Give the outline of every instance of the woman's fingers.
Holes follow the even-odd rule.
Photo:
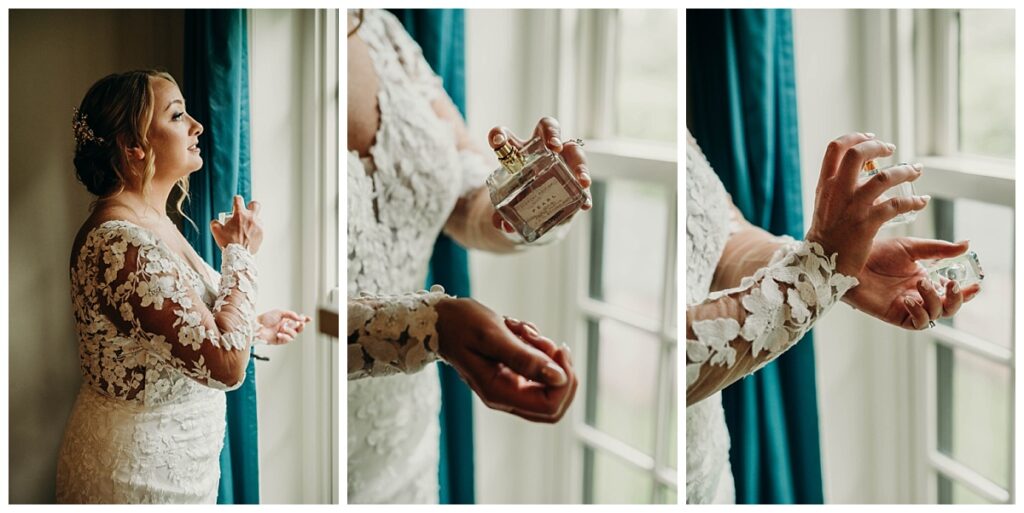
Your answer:
[[[553,151],[561,153],[563,149],[563,145],[561,140],[560,125],[556,119],[549,117],[543,117],[538,122],[534,132],[534,136],[542,138],[545,142],[546,146]]]
[[[964,253],[969,247],[969,241],[966,240],[954,243],[942,240],[911,238],[903,238],[901,243],[913,260],[924,260],[948,258],[954,257]]]
[[[876,139],[869,139],[855,144],[846,151],[841,160],[835,176],[842,190],[853,191],[865,163],[870,160],[891,156],[895,150],[895,146]]]
[[[918,281],[917,288],[921,296],[924,303],[924,308],[931,322],[941,317],[943,309],[943,301],[937,290],[930,280],[926,278],[923,278]]]
[[[241,211],[245,208],[244,201],[241,195],[235,195],[233,199],[233,213],[236,214]]]
[[[523,342],[505,327],[504,333],[489,344],[476,346],[475,350],[483,356],[501,363],[508,367],[513,371],[531,380],[554,386],[566,385],[567,379],[566,372],[549,357],[539,350],[530,345]]]
[[[254,200],[248,204],[248,208],[251,212],[252,210],[253,215],[258,215],[261,208],[261,204],[258,201]]]
[[[526,322],[511,318],[505,318],[505,324],[512,332],[534,347],[540,350],[552,359],[559,347],[550,339],[541,335],[537,329],[532,323]]]
[[[879,226],[898,215],[912,211],[918,211],[924,209],[927,205],[931,198],[928,194],[924,196],[898,197],[891,198],[875,205],[871,209],[869,215],[870,219]]]
[[[864,204],[872,205],[877,198],[883,193],[889,189],[903,182],[911,182],[919,178],[922,173],[922,168],[920,164],[904,164],[896,166],[890,167],[880,171],[868,179],[860,186],[855,194],[856,200]]]
[[[958,283],[955,281],[951,280],[945,284],[945,294],[943,300],[942,316],[946,317],[950,317],[956,314],[962,305],[963,301],[963,295]]]
[[[524,146],[525,142],[518,138],[507,128],[503,126],[491,128],[488,135],[488,140],[489,144],[492,149],[497,149],[510,140],[513,145],[520,148]]]
[[[847,151],[854,145],[874,138],[874,134],[866,133],[850,133],[839,137],[830,142],[823,158],[818,184],[819,188],[830,178],[834,177],[839,169],[839,165]]]
[[[904,325],[906,327],[918,330],[928,327],[930,318],[925,310],[923,304],[908,296],[904,298],[904,306],[908,314],[908,318]]]

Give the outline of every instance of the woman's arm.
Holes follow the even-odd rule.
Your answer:
[[[804,242],[775,237],[746,223],[733,206],[734,226],[713,279],[713,292],[704,302],[687,307],[687,404],[694,404],[771,361],[790,347],[857,282],[881,224],[902,212],[922,209],[928,203],[925,196],[878,202],[879,195],[894,184],[919,177],[919,170],[904,168],[888,170],[863,183],[858,182],[859,171],[867,160],[893,154],[894,147],[877,140],[871,135],[857,133],[840,137],[830,143],[823,159],[816,196],[814,220]]]
[[[219,294],[213,307],[208,309],[188,280],[173,263],[175,258],[165,247],[143,237],[135,231],[116,228],[104,233],[105,243],[100,260],[98,272],[102,284],[100,308],[122,331],[144,341],[150,354],[169,363],[191,378],[210,387],[225,390],[237,388],[243,382],[250,348],[255,338],[256,265],[252,254],[240,244],[229,244],[224,250]]]

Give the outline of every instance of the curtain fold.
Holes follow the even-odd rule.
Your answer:
[[[687,75],[689,127],[739,209],[750,222],[776,234],[787,234],[799,239],[804,235],[791,14],[789,10],[688,10],[687,15]],[[811,333],[771,365],[723,390],[723,404],[732,442],[730,457],[736,484],[736,503],[819,503],[823,502],[813,344]]]
[[[248,202],[251,198],[247,11],[238,9],[185,10],[185,73],[183,91],[190,114],[204,125],[204,133],[200,139],[204,161],[204,168],[190,176],[190,201],[186,201],[186,213],[195,223],[196,227],[186,220],[182,224],[184,234],[200,256],[216,269],[220,268],[221,254],[210,233],[208,224],[218,213],[232,211],[232,197],[238,193]],[[227,426],[221,460],[221,477],[218,498],[220,504],[257,504],[259,500],[257,413],[254,360],[250,357],[244,382],[240,388],[227,393]]]
[[[472,392],[453,368],[445,364],[438,364],[442,392],[441,427],[441,453],[439,473],[441,504],[471,504],[475,502],[472,408]],[[422,49],[425,57],[432,68],[442,79],[444,87],[461,114],[465,117],[464,40],[464,13],[462,9],[390,9]],[[470,296],[470,286],[467,251],[442,233],[437,239],[431,259],[427,285],[435,283],[443,285],[448,293],[462,297]]]

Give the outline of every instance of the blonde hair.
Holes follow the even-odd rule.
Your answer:
[[[164,79],[177,86],[177,81],[167,72],[150,69],[112,74],[102,78],[90,87],[79,106],[76,120],[84,118],[95,137],[77,141],[74,162],[77,177],[99,201],[117,196],[129,186],[138,187],[144,196],[148,194],[155,171],[155,154],[148,140],[148,133],[155,109],[155,100],[152,79]],[[188,196],[189,182],[187,175],[176,182],[176,189],[168,199],[168,212],[173,204],[175,213],[188,220],[181,207]],[[133,165],[128,151],[135,146],[143,150],[144,157],[141,169]]]

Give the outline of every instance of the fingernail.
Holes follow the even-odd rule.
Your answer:
[[[570,356],[572,355],[572,351],[571,349],[566,343],[562,342],[560,345],[560,347],[566,354]]]
[[[551,363],[547,363],[541,371],[546,383],[557,386],[564,385],[567,381],[567,377],[564,371],[558,366],[552,362]]]
[[[531,326],[527,324],[523,325],[525,331],[527,331],[531,336],[535,337],[539,337],[540,335],[538,331],[536,330]]]
[[[492,144],[497,145],[501,145],[505,143],[506,142],[506,138],[503,132],[497,132],[492,138]]]
[[[959,282],[953,281],[952,284],[952,293],[957,294],[955,293],[959,293],[960,289],[958,283]]]
[[[921,197],[926,203],[930,201],[931,197],[930,195],[923,195],[925,196],[921,196]]]
[[[920,171],[919,172],[923,170],[923,165],[920,163],[916,163],[912,166],[916,171]]]
[[[916,302],[911,298],[909,297],[905,297],[904,301],[905,305],[909,307],[913,307],[916,306]]]
[[[581,172],[579,176],[581,182],[585,181],[588,182],[592,183],[592,180],[590,175],[586,172]]]
[[[864,132],[864,135],[869,138],[875,138],[875,134],[871,132]]]
[[[556,137],[552,137],[548,139],[548,141],[549,145],[554,146],[561,146],[562,144],[560,140]]]

